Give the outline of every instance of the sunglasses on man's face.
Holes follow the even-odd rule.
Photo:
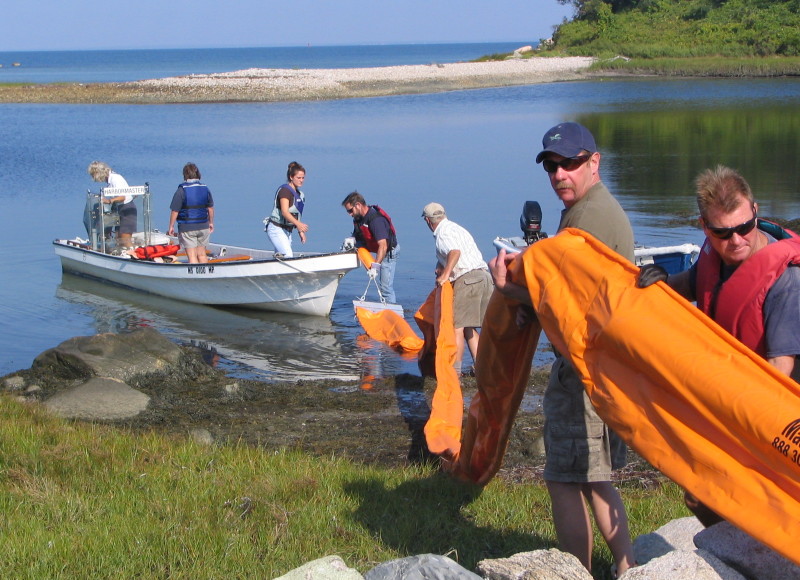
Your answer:
[[[753,218],[739,225],[726,228],[717,228],[706,225],[706,228],[713,237],[723,240],[728,240],[735,234],[743,237],[750,233],[757,225],[757,216],[754,208],[754,214]]]
[[[575,157],[563,159],[559,161],[548,159],[543,160],[542,164],[545,171],[549,174],[556,173],[560,167],[566,171],[572,171],[583,165],[587,161],[591,158],[591,155],[584,155]]]

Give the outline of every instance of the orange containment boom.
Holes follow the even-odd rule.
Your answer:
[[[798,564],[797,540],[800,536],[800,385],[778,371],[661,282],[644,290],[634,286],[638,268],[583,231],[568,229],[556,236],[537,242],[514,260],[510,270],[513,281],[527,286],[540,322],[551,343],[571,360],[600,416],[640,455],[733,524]],[[532,350],[538,339],[538,326],[518,330],[513,322],[517,305],[495,292],[485,319],[479,349],[477,375],[479,392],[470,408],[461,451],[453,473],[484,485],[499,469],[510,430],[529,376]]]
[[[362,247],[357,249],[357,255],[360,261],[361,261],[365,268],[369,269],[374,261],[374,260],[371,254],[365,247]]]
[[[415,314],[415,319],[425,338],[423,350],[420,354],[420,367],[426,375],[435,374],[437,385],[431,403],[431,413],[424,429],[428,449],[433,453],[441,455],[445,461],[452,461],[459,453],[464,411],[464,405],[459,376],[455,367],[456,353],[455,332],[453,314],[453,289],[450,282],[446,282],[441,286],[436,288]]]
[[[418,337],[408,323],[398,314],[391,310],[383,310],[376,312],[371,311],[365,308],[357,307],[356,312],[357,318],[369,337],[386,343],[394,349],[406,352],[415,352],[422,349],[424,342],[422,338]]]

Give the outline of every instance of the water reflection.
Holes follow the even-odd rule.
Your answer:
[[[153,327],[179,343],[200,347],[206,356],[230,376],[274,380],[325,379],[358,380],[361,375],[359,357],[354,357],[346,340],[341,340],[329,318],[261,312],[239,309],[223,309],[187,303],[150,295],[64,273],[55,297],[83,307],[95,321],[95,332],[120,332],[144,326]]]
[[[578,120],[592,130],[604,155],[604,178],[614,184],[613,191],[624,200],[624,205],[653,216],[694,215],[697,210],[694,197],[693,182],[699,172],[720,163],[736,168],[747,178],[767,215],[790,219],[798,215],[796,157],[800,144],[800,105],[796,102],[760,100],[756,103],[722,106],[710,100],[688,108],[684,102],[662,103],[659,107],[578,115]]]
[[[366,275],[354,272],[343,278],[329,319],[310,321],[196,307],[183,315],[187,305],[151,298],[98,285],[76,296],[69,281],[53,296],[61,275],[48,240],[57,235],[76,235],[86,187],[85,158],[104,157],[111,150],[131,181],[150,183],[155,205],[165,211],[175,187],[174,171],[190,157],[203,159],[204,172],[219,188],[217,229],[231,244],[263,248],[263,191],[253,185],[253,167],[282,168],[288,158],[308,159],[313,172],[309,218],[315,231],[306,249],[324,251],[337,247],[352,228],[338,202],[355,186],[391,212],[405,249],[395,283],[399,299],[409,312],[419,306],[432,287],[433,244],[419,217],[419,209],[435,197],[474,236],[487,259],[495,253],[491,241],[496,235],[518,235],[519,210],[527,199],[542,203],[544,231],[554,234],[562,207],[533,158],[545,130],[562,120],[578,120],[594,132],[603,154],[602,177],[630,216],[637,242],[648,245],[702,241],[702,232],[687,221],[697,213],[691,186],[697,172],[720,162],[739,169],[752,185],[763,216],[800,218],[795,161],[800,151],[800,79],[609,79],[445,93],[324,102],[138,106],[5,105],[0,108],[0,125],[7,129],[0,143],[0,198],[3,203],[4,258],[0,263],[0,317],[6,329],[0,335],[4,373],[29,366],[35,355],[72,336],[150,324],[179,341],[201,340],[217,350],[221,365],[244,375],[245,359],[267,368],[251,370],[264,378],[302,374],[350,377],[358,390],[363,377],[417,373],[416,367],[381,344],[355,344],[361,331],[349,301],[363,293]],[[52,174],[59,175],[59,186],[47,199],[47,211],[42,212],[40,191],[51,191]],[[487,213],[483,198],[498,196],[497,211]],[[553,359],[548,349],[537,351],[537,367]],[[103,129],[107,126],[127,128],[125,140]],[[420,168],[428,168],[424,186],[419,188]]]

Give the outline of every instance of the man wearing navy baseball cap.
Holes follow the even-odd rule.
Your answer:
[[[626,447],[620,438],[604,424],[591,405],[580,378],[564,353],[557,353],[543,401],[545,419],[544,434],[546,457],[544,476],[550,496],[555,529],[561,549],[574,555],[591,572],[592,526],[586,502],[590,507],[599,529],[610,549],[619,575],[635,564],[625,507],[619,494],[611,482],[611,472],[626,465]],[[542,164],[554,191],[564,205],[558,230],[577,227],[591,234],[616,252],[633,261],[633,233],[630,223],[621,206],[602,183],[599,172],[601,157],[592,134],[586,127],[574,122],[564,122],[545,132],[536,162]],[[531,300],[526,289],[506,279],[506,257],[503,250],[489,264],[496,288],[501,292],[530,306]]]
[[[537,155],[536,164],[541,163],[549,151],[567,158],[575,158],[579,156],[583,153],[594,153],[598,151],[592,134],[583,126],[577,123],[571,122],[566,122],[558,125],[550,129],[543,138],[543,145],[544,149]]]

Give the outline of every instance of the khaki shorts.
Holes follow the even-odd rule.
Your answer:
[[[179,234],[179,238],[181,245],[185,248],[194,248],[207,246],[210,238],[210,229],[208,228],[201,230],[196,230],[184,232],[180,231]]]
[[[477,328],[482,326],[483,318],[493,290],[492,278],[487,269],[475,269],[462,275],[453,282],[453,297],[454,323],[455,328]]]
[[[580,379],[570,363],[559,355],[553,365],[543,404],[545,417],[544,436],[546,455],[544,479],[548,481],[574,483],[610,481],[612,470],[619,469],[626,465],[627,448],[622,440],[603,423],[591,404]]]

